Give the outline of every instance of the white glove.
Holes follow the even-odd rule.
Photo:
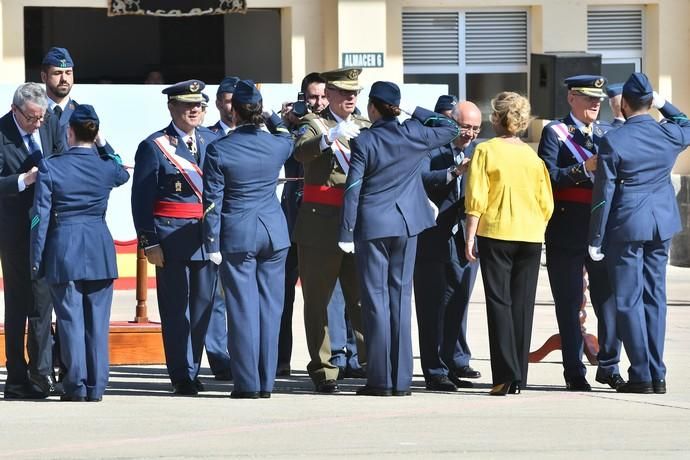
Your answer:
[[[436,219],[438,217],[439,211],[438,207],[435,204],[435,203],[430,200],[428,200],[429,206],[430,206],[432,210],[434,215],[434,219]]]
[[[399,106],[402,112],[406,114],[411,117],[415,110],[417,106],[415,105],[411,105],[408,103],[404,103]]]
[[[653,93],[653,99],[652,106],[657,109],[661,109],[666,103],[666,102],[665,98],[660,95],[655,91]]]
[[[338,242],[338,245],[343,252],[348,253],[353,253],[353,255],[355,251],[355,247],[354,242]]]
[[[591,259],[596,262],[603,260],[605,256],[601,251],[601,247],[598,247],[588,246],[588,252],[590,256]]]
[[[217,265],[221,265],[220,264],[222,261],[222,256],[220,252],[213,252],[208,254],[211,261],[212,262]]]
[[[354,138],[358,136],[360,132],[360,128],[353,121],[347,120],[343,120],[334,127],[330,129],[326,135],[326,139],[329,144],[332,144],[337,138],[342,137],[348,139]]]

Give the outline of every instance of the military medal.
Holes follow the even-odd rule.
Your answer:
[[[182,185],[180,181],[178,181],[180,180],[176,181],[174,185],[175,187],[175,192],[181,192],[182,190]]]
[[[590,149],[592,149],[593,145],[593,143],[589,137],[588,137],[586,142],[585,144],[585,148]]]

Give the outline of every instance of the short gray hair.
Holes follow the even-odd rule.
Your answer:
[[[48,98],[46,92],[42,85],[34,82],[28,82],[19,86],[16,90],[13,97],[13,105],[23,110],[27,102],[35,103],[45,110],[49,107]]]

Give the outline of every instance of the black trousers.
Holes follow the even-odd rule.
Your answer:
[[[524,386],[527,382],[528,358],[530,346],[536,290],[537,285],[542,244],[500,240],[478,236],[478,249],[486,300],[492,379],[494,384],[507,383],[519,380]]]
[[[5,311],[5,346],[7,361],[7,383],[23,383],[27,381],[27,370],[34,375],[52,376],[52,337],[51,333],[52,305],[48,284],[43,280],[31,281],[28,245],[20,242],[11,250],[0,248],[4,285]],[[28,328],[26,348],[29,358],[28,365],[24,356],[24,328]]]

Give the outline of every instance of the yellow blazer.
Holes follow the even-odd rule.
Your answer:
[[[467,214],[479,217],[477,235],[502,240],[528,242],[543,242],[546,226],[552,214],[554,205],[550,178],[546,166],[533,149],[526,144],[514,144],[499,137],[478,144],[473,154],[468,172],[469,176],[466,187],[465,208]]]

